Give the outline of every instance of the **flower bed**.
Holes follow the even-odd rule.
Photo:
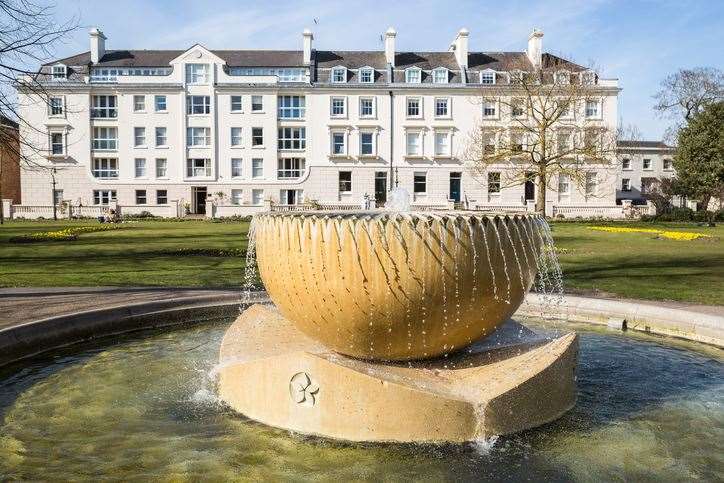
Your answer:
[[[122,227],[112,225],[100,225],[96,226],[85,226],[71,227],[56,231],[37,232],[8,239],[10,243],[29,243],[49,241],[73,241],[77,240],[80,234],[107,231],[119,229]]]
[[[696,232],[691,232],[673,231],[656,229],[644,228],[614,227],[604,226],[591,226],[590,229],[600,231],[615,233],[647,233],[656,234],[657,236],[669,239],[683,241],[688,241],[703,238],[710,238],[710,235]]]

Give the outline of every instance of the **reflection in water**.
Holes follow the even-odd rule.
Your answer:
[[[55,356],[5,370],[0,376],[0,479],[91,479],[109,475],[119,480],[146,479],[231,480],[235,479],[352,480],[531,480],[690,479],[721,480],[724,476],[724,377],[719,351],[698,345],[643,336],[622,335],[581,326],[578,405],[559,421],[524,434],[460,445],[352,444],[300,436],[254,423],[226,409],[217,401],[212,373],[220,341],[230,320],[204,326],[119,340],[112,345],[78,347],[57,352]]]

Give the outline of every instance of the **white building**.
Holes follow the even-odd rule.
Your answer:
[[[25,154],[56,168],[56,199],[83,206],[120,206],[124,214],[145,211],[172,217],[182,212],[205,213],[213,200],[215,216],[246,214],[263,209],[265,202],[294,205],[310,200],[323,205],[360,205],[366,194],[381,204],[395,182],[411,191],[417,206],[447,206],[451,200],[469,208],[522,208],[535,197],[535,184],[500,189],[494,168],[483,180],[466,171],[461,153],[467,134],[481,123],[504,132],[510,125],[510,113],[498,103],[480,105],[484,90],[508,85],[511,65],[559,65],[568,72],[585,72],[584,68],[542,51],[542,33],[534,31],[524,52],[469,52],[467,30],[462,29],[447,52],[396,52],[396,31],[385,32],[385,51],[315,51],[312,32],[303,32],[301,51],[209,50],[198,44],[186,50],[105,50],[106,38],[97,28],[90,31],[90,51],[42,66],[40,76],[50,96],[49,103],[19,87],[22,118],[41,129],[24,134],[48,150]],[[581,189],[564,179],[551,183],[549,215],[564,207],[612,207],[616,200],[616,174],[591,166],[591,182]],[[596,79],[590,90],[596,100],[574,108],[572,116],[616,129],[618,80]],[[53,205],[49,171],[32,170],[22,173],[22,205]]]
[[[675,177],[675,170],[673,164],[673,159],[675,152],[675,148],[660,141],[619,141],[619,178],[616,193],[617,202],[624,200],[630,200],[635,204],[645,204],[647,190],[659,180]]]

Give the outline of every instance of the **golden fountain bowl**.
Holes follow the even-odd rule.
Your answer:
[[[256,215],[254,222],[258,269],[269,296],[285,317],[294,323],[299,330],[336,352],[358,358],[382,360],[406,360],[430,358],[458,350],[489,334],[516,311],[534,280],[545,237],[542,232],[545,222],[539,215],[492,215],[470,212],[377,213],[373,212],[273,212]]]

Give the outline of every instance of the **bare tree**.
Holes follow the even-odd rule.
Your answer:
[[[54,47],[77,28],[77,18],[72,18],[60,24],[54,16],[54,4],[40,3],[31,0],[0,0],[0,114],[20,125],[19,130],[0,129],[0,141],[6,157],[16,160],[27,169],[49,169],[48,163],[39,163],[38,159],[46,158],[50,152],[47,143],[39,143],[37,139],[48,139],[45,127],[28,124],[20,114],[21,110],[15,88],[22,88],[36,99],[48,104],[50,100],[36,66],[46,63],[52,56]],[[2,181],[0,177],[0,199],[2,199]],[[0,223],[4,222],[2,210],[0,210]]]
[[[481,120],[469,134],[463,155],[472,174],[484,180],[489,176],[497,178],[489,180],[499,188],[521,185],[530,180],[536,183],[535,211],[545,212],[547,190],[556,190],[560,181],[565,185],[573,184],[583,188],[597,182],[595,175],[589,174],[602,167],[613,168],[616,161],[616,144],[620,133],[607,125],[602,116],[602,90],[595,72],[558,59],[532,71],[530,64],[521,63],[509,69],[508,79],[494,85],[483,87],[479,99],[483,106]],[[493,122],[485,119],[491,112],[498,121]]]

